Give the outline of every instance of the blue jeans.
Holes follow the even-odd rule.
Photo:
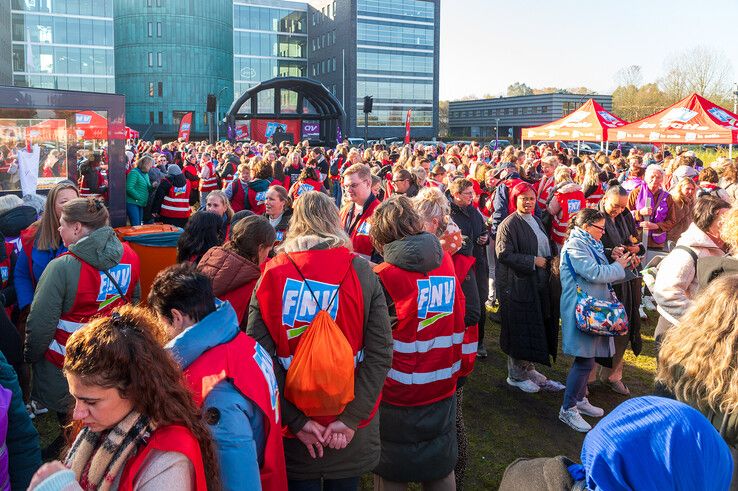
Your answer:
[[[573,407],[585,397],[589,375],[595,364],[595,358],[588,358],[576,357],[567,377],[563,403],[563,408],[567,410]]]
[[[339,181],[333,181],[333,195],[335,200],[336,206],[340,209],[342,205],[342,191],[341,182]]]
[[[126,209],[128,217],[132,226],[141,225],[143,218],[143,208],[133,203],[126,202]]]
[[[288,491],[355,491],[358,489],[359,481],[359,477],[353,477],[355,478],[333,479],[325,479],[321,481],[320,479],[310,480],[288,480]]]

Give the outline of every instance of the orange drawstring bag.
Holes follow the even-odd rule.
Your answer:
[[[285,388],[285,398],[292,402],[308,417],[333,416],[341,414],[347,404],[354,399],[354,357],[353,350],[345,336],[329,313],[332,305],[338,296],[343,278],[327,307],[319,310],[301,337],[286,375]],[[288,257],[302,278],[319,309],[320,304],[309,283],[292,259]],[[351,264],[344,278],[351,269]]]

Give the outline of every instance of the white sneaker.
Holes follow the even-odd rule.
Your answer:
[[[507,383],[512,386],[516,387],[527,393],[535,393],[539,391],[540,387],[536,384],[530,380],[517,381],[512,379],[509,376],[507,379]]]
[[[591,404],[586,397],[580,401],[576,403],[576,407],[580,413],[588,416],[601,418],[604,414],[604,410]]]
[[[540,386],[542,390],[553,392],[558,392],[563,390],[566,388],[564,384],[554,380],[548,379],[545,384]]]
[[[656,310],[656,305],[655,305],[651,296],[644,296],[642,299],[642,304],[646,309],[651,310]]]
[[[531,370],[527,370],[526,374],[530,380],[540,387],[543,387],[547,382],[547,377],[534,369],[529,369]]]
[[[642,304],[639,308],[639,313],[640,319],[645,320],[649,319],[648,318],[647,314],[644,309],[644,307]]]
[[[566,410],[562,407],[560,408],[559,419],[573,429],[579,432],[585,433],[591,430],[592,426],[582,418],[576,406]]]

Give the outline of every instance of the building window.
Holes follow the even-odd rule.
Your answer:
[[[147,0],[147,7],[152,7],[153,3],[153,0]],[[153,122],[153,116],[152,118],[152,124]]]
[[[335,44],[336,42],[336,30],[332,31],[332,44]],[[335,6],[335,3],[334,4]],[[335,13],[335,10],[334,11]]]
[[[548,107],[546,106],[542,106],[542,113],[548,113]]]
[[[157,7],[161,7],[162,5],[162,0],[156,0],[156,5]]]
[[[152,37],[153,35],[153,24],[152,22],[148,22],[147,25],[147,35],[148,37]]]
[[[158,113],[158,121],[159,125],[163,125],[163,113],[164,112],[160,111]]]
[[[154,95],[154,84],[155,83],[151,82],[149,84],[149,97],[153,97]]]
[[[153,67],[153,52],[148,52],[148,65],[149,67]]]
[[[154,112],[152,111],[151,110],[149,114],[150,124],[154,124]]]
[[[162,37],[162,24],[161,22],[157,22],[157,28],[156,26],[157,33],[157,37]]]
[[[163,97],[163,82],[158,82],[158,88],[157,86],[158,92],[157,90],[158,94],[159,97]]]
[[[158,67],[162,67],[163,65],[163,53],[161,52],[157,52],[157,65]]]

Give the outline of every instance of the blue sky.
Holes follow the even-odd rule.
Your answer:
[[[499,94],[516,81],[523,82],[534,88],[554,86],[562,88],[584,86],[609,94],[615,87],[614,75],[622,66],[642,65],[645,82],[653,81],[663,73],[664,62],[670,56],[700,44],[721,51],[731,63],[731,82],[738,81],[738,0],[591,0],[441,0],[440,98],[453,100],[468,95]]]

